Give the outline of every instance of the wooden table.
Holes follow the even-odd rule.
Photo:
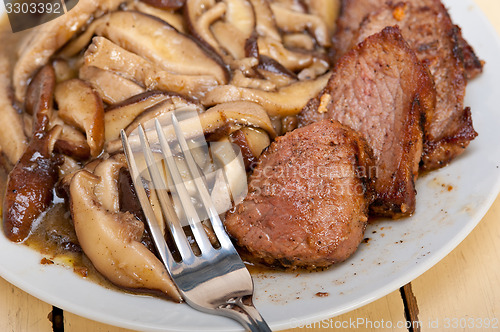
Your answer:
[[[361,308],[315,325],[292,329],[286,332],[311,331],[327,331],[326,326],[347,326],[343,331],[373,331],[377,330],[398,331],[408,331],[482,330],[486,332],[493,329],[485,327],[488,319],[500,331],[500,195],[487,214],[473,232],[450,254],[427,272],[399,290]],[[12,285],[0,278],[0,331],[25,332],[47,332],[52,331],[87,332],[127,332],[127,330],[95,322],[61,310],[39,300]],[[495,27],[500,35],[500,0],[476,0]],[[408,320],[418,322],[409,327],[398,326],[398,322],[405,322]],[[348,322],[366,322],[359,325],[357,330],[348,327]],[[460,328],[460,324],[477,328]],[[480,321],[484,327],[478,329]]]

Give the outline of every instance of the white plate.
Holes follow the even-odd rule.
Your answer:
[[[449,166],[421,178],[417,183],[418,195],[417,213],[411,218],[398,221],[381,221],[367,227],[366,236],[371,240],[366,244],[362,244],[356,254],[347,261],[324,272],[310,273],[268,273],[254,277],[256,288],[255,303],[273,329],[284,329],[298,324],[320,320],[352,310],[388,294],[426,271],[453,250],[472,230],[481,219],[496,197],[500,186],[500,113],[497,109],[497,96],[493,89],[499,86],[500,64],[497,60],[500,49],[500,40],[486,18],[472,0],[447,0],[455,22],[461,25],[465,36],[482,59],[486,60],[485,72],[468,85],[466,105],[471,105],[475,129],[479,132],[479,137],[471,143],[466,153]],[[40,266],[40,255],[24,246],[13,244],[0,235],[0,275],[15,285],[42,300],[79,315],[109,324],[138,330],[159,331],[225,331],[242,330],[237,324],[225,318],[200,313],[191,309],[186,305],[180,305],[145,296],[136,296],[109,290],[76,276],[71,270],[60,266]],[[329,297],[316,297],[316,292],[327,292]]]

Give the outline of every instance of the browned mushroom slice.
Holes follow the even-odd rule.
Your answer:
[[[311,14],[316,15],[321,18],[326,25],[331,36],[335,31],[337,18],[340,12],[341,4],[341,0],[304,0],[304,2],[308,8],[308,10]]]
[[[194,97],[201,97],[208,90],[219,84],[214,77],[209,75],[197,76],[178,74],[173,74],[161,69],[157,66],[141,57],[125,50],[102,37],[95,37],[92,44],[85,54],[85,61],[86,65],[118,73],[123,77],[133,81],[150,90],[157,89],[175,92]]]
[[[186,0],[140,0],[151,5],[158,8],[167,9],[177,9],[181,8],[184,4]]]
[[[140,12],[154,16],[161,19],[169,24],[182,33],[186,33],[186,29],[183,17],[183,15],[178,13],[177,11],[164,9],[159,9],[143,2],[137,1],[139,2],[132,2],[130,5],[136,10]]]
[[[313,39],[309,34],[305,33],[290,33],[292,34],[287,34],[283,36],[283,43],[286,48],[293,49],[302,49],[308,51],[313,51],[315,47],[315,42]]]
[[[52,63],[52,65],[54,69],[55,74],[57,83],[74,78],[78,77],[78,72],[68,61],[61,59],[55,59]]]
[[[274,139],[276,137],[276,133],[269,117],[263,107],[253,102],[247,101],[234,101],[221,103],[209,109],[200,115],[201,124],[205,135],[212,134],[222,130],[224,127],[236,125],[240,127],[245,126],[257,128],[261,128],[267,132],[270,137]]]
[[[255,28],[255,16],[251,4],[245,0],[225,0],[226,8],[224,19],[215,23],[211,26],[211,30],[220,47],[222,48],[235,59],[241,59],[245,57],[245,49],[246,41],[252,34]]]
[[[234,132],[230,135],[230,141],[236,144],[240,147],[245,165],[246,169],[249,170],[253,168],[263,150],[270,145],[270,141],[269,137],[267,133],[261,129],[248,127],[245,127],[241,129]]]
[[[271,38],[276,40],[280,40],[281,36],[277,28],[273,13],[269,5],[268,0],[249,0],[253,7],[256,19],[256,32],[261,36],[267,36]]]
[[[214,37],[210,29],[211,25],[225,14],[227,8],[225,2],[218,2],[216,3],[212,0],[187,0],[184,9],[185,20],[187,23],[188,28],[191,34],[205,46],[215,51],[218,51],[218,42]]]
[[[110,71],[100,69],[96,67],[83,65],[79,71],[79,78],[88,82],[96,91],[99,94],[103,101],[109,104],[113,104],[117,103],[144,92],[145,90],[137,84],[121,76]]]
[[[104,145],[104,112],[101,98],[100,98],[88,83],[78,79],[72,79],[58,84],[56,87],[54,96],[59,108],[58,116],[67,123],[83,130],[86,134],[87,142],[90,148],[91,156],[96,157],[101,153]]]
[[[27,90],[25,104],[25,110],[28,114],[33,115],[33,131],[45,131],[48,127],[50,119],[52,116],[53,102],[53,98],[56,81],[55,71],[51,65],[45,65],[39,70],[30,83]]]
[[[125,128],[139,115],[146,110],[164,101],[169,98],[170,94],[156,91],[151,91],[130,98],[120,103],[113,106],[107,110],[104,116],[105,126],[105,138],[106,142],[119,138],[120,130]]]
[[[162,263],[140,242],[144,231],[144,224],[129,213],[125,213],[115,209],[118,204],[118,190],[110,189],[113,194],[110,198],[113,202],[106,207],[102,203],[96,193],[105,189],[96,189],[100,186],[108,186],[101,178],[83,170],[73,176],[70,185],[70,207],[76,233],[81,247],[98,271],[116,285],[127,288],[158,290],[175,301],[180,302],[181,298]],[[115,187],[119,179],[114,178],[115,172],[110,171],[113,175],[112,182]],[[108,167],[117,169],[112,162]]]
[[[294,11],[282,5],[275,3],[271,3],[270,6],[274,14],[277,25],[282,30],[286,32],[299,32],[307,29],[315,38],[319,45],[326,47],[331,46],[331,37],[326,25],[319,16]]]
[[[5,234],[8,239],[15,242],[20,242],[26,239],[30,233],[32,224],[47,208],[51,202],[53,197],[53,189],[58,177],[58,172],[57,167],[59,163],[58,159],[53,158],[52,151],[55,141],[60,133],[62,127],[56,126],[48,134],[44,131],[40,131],[35,134],[32,139],[26,150],[9,175],[7,184],[7,188],[3,205],[3,225]]]
[[[121,47],[131,52],[136,53],[167,71],[174,73],[188,75],[206,75],[214,77],[221,85],[228,81],[229,75],[225,67],[218,61],[199,47],[197,43],[189,37],[180,33],[168,23],[148,15],[131,11],[118,11],[104,16],[96,21],[95,33],[108,38]]]
[[[27,140],[23,130],[24,124],[23,120],[17,111],[14,109],[11,98],[10,67],[9,62],[6,57],[0,56],[0,114],[3,122],[8,124],[8,126],[4,126],[0,132],[0,146],[2,151],[8,159],[11,164],[15,164],[23,154],[27,144]]]
[[[275,92],[268,92],[257,89],[241,88],[229,85],[219,86],[208,92],[202,100],[202,104],[209,106],[227,102],[241,100],[252,101],[260,105],[266,110],[269,115],[277,115],[281,116],[294,115],[298,114],[310,99],[318,94],[325,86],[330,76],[330,72],[314,80],[297,82],[279,89]]]
[[[199,115],[199,120],[194,118],[183,122],[183,128],[186,126],[185,134],[189,137],[191,128],[197,128],[195,122],[199,121],[205,135],[211,137],[211,140],[216,140],[229,134],[245,126],[257,128],[261,128],[266,131],[269,136],[274,139],[276,137],[276,133],[269,117],[264,109],[258,104],[248,101],[237,101],[233,102],[222,103],[207,110]],[[154,107],[139,116],[127,129],[128,134],[136,129],[139,123],[144,123],[154,118],[165,114],[169,109],[158,107]],[[108,143],[106,148],[109,153],[117,152],[122,148],[120,139],[117,139]],[[129,136],[129,141],[132,145],[139,144],[139,140],[138,135]],[[152,140],[157,140],[156,131],[147,131],[148,138]],[[174,135],[174,131],[172,127],[165,127],[165,136]],[[195,135],[197,131],[193,129]]]
[[[15,91],[15,95],[18,101],[23,101],[25,96],[26,88],[30,79],[37,70],[48,62],[51,56],[88,22],[92,16],[115,9],[124,1],[122,0],[107,0],[103,1],[89,0],[80,0],[76,6],[72,10],[60,17],[32,30],[26,41],[20,51],[20,56],[14,68],[14,72],[13,79]]]
[[[62,130],[60,135],[56,142],[55,141],[54,151],[73,158],[77,160],[84,160],[88,159],[91,155],[90,148],[84,135],[78,130],[60,120],[61,121],[52,121],[52,123],[58,123]]]
[[[259,56],[259,63],[256,69],[258,73],[262,76],[267,80],[272,82],[277,87],[281,87],[289,85],[296,81],[297,81],[297,76],[292,72],[280,64],[275,60],[266,56]]]
[[[288,69],[292,71],[296,71],[305,68],[309,66],[313,63],[315,57],[313,53],[309,52],[305,52],[293,51],[285,48],[281,41],[273,38],[267,37],[259,37],[257,41],[258,45],[259,53],[274,59],[282,65]]]
[[[178,95],[170,94],[166,100],[146,110],[137,116],[132,123],[129,124],[125,129],[126,134],[128,135],[140,125],[138,124],[143,124],[153,119],[165,114],[179,109],[188,107],[188,108],[196,110],[199,114],[204,108],[199,104],[195,102]]]

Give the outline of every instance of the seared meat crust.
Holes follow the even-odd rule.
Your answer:
[[[325,118],[334,119],[359,132],[367,141],[373,151],[378,172],[375,187],[376,198],[371,207],[371,211],[374,215],[397,217],[408,216],[414,212],[416,200],[415,181],[417,177],[423,146],[423,137],[422,122],[433,115],[435,103],[435,88],[428,72],[402,37],[397,27],[387,27],[379,33],[372,35],[358,45],[339,60],[336,65],[332,76],[323,92],[315,99],[311,100],[299,116],[300,126]]]
[[[368,206],[371,199],[371,183],[368,178],[374,167],[367,144],[360,136],[350,129],[334,121],[325,120],[293,131],[277,138],[261,156],[255,169],[250,178],[249,193],[244,201],[226,214],[225,225],[228,232],[250,255],[251,260],[268,264],[289,267],[306,267],[310,268],[325,267],[344,260],[354,253],[362,239],[367,221]]]
[[[391,2],[383,0],[346,0],[343,14],[340,19],[342,24],[336,38],[339,42],[337,46],[337,56],[346,52],[354,45],[387,26],[398,25],[403,36],[422,62],[428,66],[434,80],[437,92],[437,99],[436,110],[432,117],[426,117],[424,151],[421,165],[423,170],[431,170],[444,166],[461,153],[477,135],[473,127],[469,109],[464,108],[464,100],[467,78],[472,78],[478,75],[482,70],[482,63],[475,54],[471,46],[465,41],[458,26],[454,25],[446,9],[440,0],[419,0],[407,2]]]

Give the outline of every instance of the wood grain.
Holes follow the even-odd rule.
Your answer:
[[[499,196],[487,214],[473,232],[450,254],[438,264],[412,282],[413,291],[418,300],[419,318],[423,325],[422,331],[430,331],[435,327],[430,325],[437,321],[440,331],[457,330],[452,328],[455,321],[458,329],[470,330],[474,329],[488,331],[485,327],[479,328],[480,321],[488,319],[497,321],[498,328],[500,328],[500,225],[500,198]],[[447,321],[450,329],[446,328]]]
[[[52,306],[37,299],[0,278],[0,331],[19,332],[48,332],[52,331],[52,324],[48,317],[52,310]]]

